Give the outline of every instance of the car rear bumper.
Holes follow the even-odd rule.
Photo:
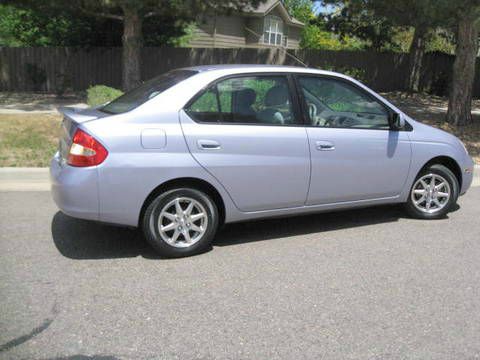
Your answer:
[[[50,169],[51,192],[54,201],[61,211],[68,215],[73,217],[91,220],[99,220],[98,183],[98,172],[96,167],[87,167],[79,168],[63,164],[58,153],[53,158],[51,162]]]

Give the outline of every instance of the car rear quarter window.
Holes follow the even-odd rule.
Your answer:
[[[128,92],[107,104],[99,109],[101,111],[112,114],[117,114],[130,111],[180,82],[196,74],[198,71],[188,70],[173,70],[145,82],[138,87]]]

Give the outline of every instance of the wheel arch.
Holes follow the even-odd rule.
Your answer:
[[[463,188],[462,187],[462,174],[461,169],[459,165],[456,160],[451,157],[447,156],[438,156],[431,159],[426,163],[424,165],[420,170],[419,173],[425,169],[435,164],[439,164],[444,166],[451,170],[457,179],[459,185],[459,189]]]
[[[190,187],[202,191],[211,197],[217,207],[219,214],[219,225],[221,226],[225,220],[225,204],[223,198],[215,187],[210,183],[203,179],[191,177],[182,177],[169,180],[159,185],[150,192],[143,203],[138,220],[138,224],[140,225],[147,207],[153,199],[163,192],[180,187]]]

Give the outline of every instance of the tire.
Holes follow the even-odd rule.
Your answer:
[[[459,184],[457,179],[451,170],[444,166],[439,164],[435,164],[423,169],[417,176],[410,190],[405,207],[409,215],[415,218],[422,219],[439,219],[444,217],[450,211],[456,203],[459,193]],[[430,191],[431,180],[433,177],[435,184],[432,191]],[[427,203],[430,199],[430,208],[427,208]],[[445,181],[448,184],[442,185]],[[448,193],[448,197],[444,196]]]
[[[145,238],[162,257],[174,258],[190,256],[203,252],[209,249],[218,227],[219,217],[216,204],[207,194],[192,188],[176,188],[159,195],[150,202],[145,211],[142,221],[142,228]],[[191,203],[190,213],[187,214]],[[176,206],[180,204],[180,209]]]

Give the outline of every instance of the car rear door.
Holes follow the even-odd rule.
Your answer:
[[[407,131],[392,130],[389,125],[390,109],[366,91],[350,81],[333,77],[303,75],[297,77],[297,84],[310,124],[306,127],[310,143],[312,169],[311,180],[307,205],[315,205],[331,203],[390,198],[398,196],[403,189],[408,175],[411,157],[411,146]]]
[[[246,212],[303,206],[306,200],[310,171],[310,165],[308,141],[297,104],[292,96],[292,80],[286,74],[250,74],[230,77],[217,81],[193,99],[180,113],[181,125],[190,151],[199,164],[221,182],[239,209]]]

